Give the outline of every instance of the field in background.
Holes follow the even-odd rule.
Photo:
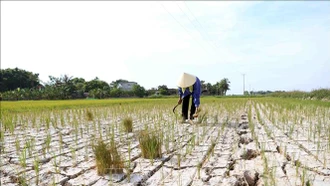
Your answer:
[[[310,92],[301,91],[295,90],[297,91],[279,92],[274,92],[268,95],[274,97],[291,98],[305,99],[320,100],[324,100],[329,101],[330,99],[330,89],[321,88],[323,89],[318,89],[310,91]]]
[[[201,99],[202,112],[194,125],[182,123],[179,115],[181,107],[177,107],[176,114],[172,114],[172,109],[176,104],[178,98],[140,99],[80,100],[66,101],[35,101],[1,102],[1,152],[0,163],[1,185],[46,185],[50,183],[54,185],[128,185],[132,184],[163,185],[231,185],[247,182],[269,185],[330,185],[330,103],[319,101],[261,97],[257,98],[223,98],[205,97]],[[124,164],[124,170],[122,174],[109,174],[102,176],[98,175],[92,146],[101,138],[107,143],[114,140]],[[152,159],[142,158],[138,135],[142,131],[155,134],[162,140],[161,158]],[[129,117],[133,120],[133,131],[126,133],[122,120]]]

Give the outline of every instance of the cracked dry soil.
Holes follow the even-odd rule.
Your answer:
[[[43,127],[36,129],[26,129],[29,133],[17,132],[15,137],[7,133],[6,141],[2,144],[5,148],[1,155],[1,185],[62,185],[66,186],[85,185],[101,186],[106,185],[219,185],[251,186],[272,185],[300,185],[304,184],[319,185],[330,185],[330,164],[323,165],[316,157],[313,151],[308,150],[307,145],[287,136],[284,132],[274,126],[261,111],[259,120],[256,108],[264,106],[259,104],[250,102],[255,105],[249,113],[246,108],[237,110],[235,118],[226,122],[216,122],[209,119],[207,123],[193,125],[176,123],[172,127],[164,128],[168,134],[169,144],[163,144],[163,157],[152,161],[141,157],[141,153],[138,142],[135,138],[134,133],[124,134],[118,128],[115,137],[116,143],[121,154],[125,160],[130,160],[129,169],[125,169],[123,174],[117,174],[101,176],[97,175],[94,156],[90,144],[99,133],[106,135],[109,122],[100,121],[98,127],[94,127],[91,123],[74,128],[73,126],[58,127],[51,127],[48,131]],[[32,136],[36,136],[34,143],[35,148],[31,153],[22,147],[24,142],[28,141]],[[143,128],[145,123],[154,124],[152,120],[142,121],[135,118],[135,128]],[[49,148],[44,145],[46,136],[52,139]],[[280,146],[284,142],[290,144],[290,149],[283,150]],[[299,159],[289,156],[293,152],[302,154]],[[170,120],[170,116],[165,115],[163,120]],[[17,150],[17,138],[21,147]],[[22,159],[24,149],[26,160]],[[73,131],[80,130],[79,135]],[[39,166],[34,166],[37,161]],[[305,175],[305,180],[301,179]]]

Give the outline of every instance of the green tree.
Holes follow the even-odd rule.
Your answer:
[[[220,82],[219,85],[220,95],[226,95],[226,93],[229,89],[230,91],[230,82],[227,78],[223,78]]]
[[[123,93],[124,92],[120,89],[116,88],[112,88],[110,91],[110,96],[113,97],[121,97]]]
[[[52,98],[50,99],[71,99],[73,94],[76,90],[76,88],[73,83],[72,80],[73,77],[65,74],[66,75],[64,75],[60,77],[49,76],[49,80],[51,80],[47,83],[46,84],[45,88],[47,91],[48,95],[51,95]]]
[[[90,81],[86,82],[85,91],[88,92],[91,90],[96,89],[104,89],[105,86],[108,89],[110,89],[110,87],[108,83],[104,81],[103,81],[96,77],[96,78]]]
[[[145,88],[137,84],[135,86],[134,84],[132,90],[134,94],[134,95],[138,97],[142,97],[146,95],[146,91]]]
[[[148,89],[146,92],[147,96],[155,95],[155,94],[157,90],[156,88],[150,88],[152,89]]]
[[[86,88],[86,82],[84,78],[80,78],[76,77],[72,79],[71,80],[71,81],[74,87],[74,96],[77,98],[82,98],[84,97],[84,93]]]
[[[206,90],[207,90],[207,85],[204,80],[199,81],[201,82],[201,89],[202,87],[201,91]]]
[[[24,89],[25,88],[31,89],[32,88],[36,88],[40,83],[39,78],[39,74],[37,74],[21,69],[17,68],[11,69],[12,68],[9,68],[5,69],[1,69],[0,72],[0,92],[10,91],[15,90],[18,88]]]
[[[168,95],[169,94],[168,89],[169,88],[165,85],[159,85],[158,88],[159,93],[162,95]]]
[[[206,89],[208,92],[208,93],[213,95],[214,94],[215,94],[213,90],[212,84],[211,83],[207,83],[206,85]]]

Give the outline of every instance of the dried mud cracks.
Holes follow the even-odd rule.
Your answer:
[[[197,124],[193,126],[188,124],[176,124],[180,132],[175,134],[174,141],[168,144],[167,150],[164,149],[163,158],[152,160],[142,159],[137,141],[132,140],[130,157],[128,153],[127,142],[119,140],[119,136],[116,137],[118,148],[126,160],[131,159],[130,170],[124,170],[125,174],[100,176],[97,175],[93,153],[88,144],[93,137],[87,133],[76,141],[71,128],[53,129],[50,133],[52,137],[51,150],[43,156],[41,150],[43,140],[37,141],[36,150],[33,154],[39,156],[40,169],[37,177],[33,164],[33,158],[26,158],[26,168],[21,168],[20,158],[16,153],[15,148],[9,149],[15,145],[15,140],[7,136],[5,144],[7,151],[1,154],[1,185],[19,185],[23,183],[34,186],[38,178],[38,185],[92,185],[96,186],[111,185],[231,185],[270,185],[299,185],[311,183],[311,185],[330,185],[330,170],[329,164],[323,165],[315,156],[315,151],[309,151],[307,145],[299,141],[291,139],[282,132],[266,122],[263,124],[259,124],[254,113],[252,119],[254,124],[252,132],[248,119],[247,113],[242,113],[238,122],[222,124]],[[62,150],[59,149],[59,134],[64,145]],[[285,150],[278,144],[286,143],[290,147]],[[300,155],[299,159],[292,156],[293,152]],[[134,139],[134,135],[130,134],[126,137]],[[266,135],[270,129],[273,135]],[[330,162],[330,157],[328,153],[328,162]]]

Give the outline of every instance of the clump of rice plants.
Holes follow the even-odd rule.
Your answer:
[[[199,114],[197,123],[200,123],[208,121],[207,120],[208,111],[207,110],[203,111],[205,110],[201,111],[203,110],[199,110]]]
[[[87,121],[93,121],[93,114],[90,110],[86,110],[86,117]]]
[[[97,172],[100,176],[104,175],[108,173],[119,174],[123,173],[123,171],[124,165],[118,152],[117,149],[116,145],[112,142],[110,143],[110,147],[108,147],[106,143],[102,140],[99,140],[96,144],[92,146],[96,161]]]
[[[163,141],[162,136],[159,132],[143,130],[144,131],[140,131],[138,135],[139,145],[142,153],[142,157],[148,159],[153,159],[161,157],[162,153],[162,151],[161,150]]]
[[[132,132],[133,130],[133,122],[131,117],[127,117],[123,119],[122,123],[126,132]]]

